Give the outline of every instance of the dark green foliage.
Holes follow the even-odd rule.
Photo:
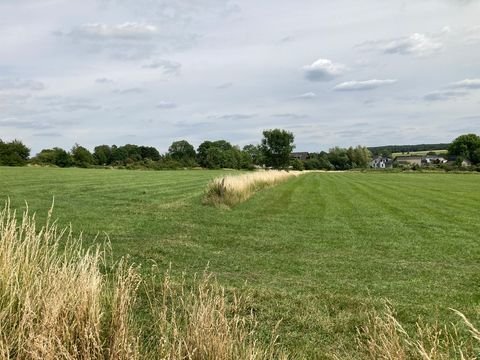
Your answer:
[[[339,170],[347,170],[352,168],[352,165],[349,158],[347,153],[347,149],[342,148],[338,147],[333,147],[335,148],[330,149],[328,154],[328,158],[329,162],[333,165],[334,169]]]
[[[291,162],[291,166],[293,170],[301,171],[305,170],[305,169],[304,165],[302,161],[298,159],[293,159]]]
[[[141,146],[139,148],[142,159],[149,159],[153,161],[157,161],[160,160],[160,154],[158,150],[155,147]]]
[[[229,168],[234,169],[248,169],[252,167],[252,159],[249,153],[241,150],[237,147],[224,140],[219,140],[217,141],[205,141],[197,148],[197,161],[200,166],[211,169]]]
[[[251,144],[244,146],[243,151],[243,152],[248,154],[252,160],[251,160],[253,164],[259,166],[263,166],[265,163],[261,145],[256,145]]]
[[[196,152],[193,146],[185,140],[179,140],[181,141],[176,141],[172,143],[168,150],[168,155],[174,160],[191,167],[195,165]]]
[[[368,168],[372,159],[372,155],[368,148],[358,145],[356,148],[350,147],[347,150],[347,155],[349,159],[351,168]]]
[[[460,136],[456,138],[448,148],[449,154],[457,157],[470,160],[474,164],[480,163],[480,136],[473,134],[466,134]]]
[[[68,167],[73,166],[74,163],[71,155],[63,149],[56,147],[52,149],[44,149],[39,153],[32,159],[32,163],[43,165],[52,165],[60,167]]]
[[[262,151],[266,165],[278,169],[283,169],[289,167],[290,157],[291,153],[295,147],[294,142],[294,137],[293,133],[280,129],[264,130],[263,132],[262,147]]]
[[[93,157],[94,155],[95,164],[104,166],[110,164],[112,161],[112,149],[110,146],[106,145],[101,145],[94,148],[94,150]]]
[[[30,149],[24,145],[20,140],[14,140],[10,142],[3,142],[0,138],[0,165],[5,166],[23,166],[27,163],[30,153]]]
[[[92,154],[91,154],[89,150],[83,147],[78,144],[75,144],[71,151],[71,153],[74,165],[78,167],[82,167],[84,168],[89,167],[94,164],[94,158]]]

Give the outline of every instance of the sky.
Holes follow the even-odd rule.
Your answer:
[[[5,141],[20,139],[35,152],[56,146],[69,149],[76,143],[91,149],[100,144],[133,144],[154,146],[164,153],[173,141],[185,139],[196,147],[205,140],[224,139],[240,146],[259,143],[264,129],[281,128],[293,132],[297,151],[319,151],[338,146],[434,143],[449,142],[460,134],[480,132],[480,0],[296,0],[20,0],[0,0],[0,138]]]

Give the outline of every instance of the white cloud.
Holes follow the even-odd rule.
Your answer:
[[[333,63],[331,60],[322,58],[309,65],[303,67],[306,79],[312,81],[329,81],[343,74],[346,69],[345,65],[337,63]]]
[[[379,87],[394,84],[398,81],[393,79],[387,79],[383,80],[371,79],[373,80],[359,81],[352,81],[344,82],[335,86],[334,89],[336,91],[363,91],[375,89]]]
[[[439,40],[424,34],[419,33],[415,33],[410,36],[393,40],[389,42],[383,47],[383,51],[388,54],[396,54],[407,55],[424,56],[432,54],[442,49],[443,45]]]
[[[84,24],[71,31],[69,35],[76,38],[100,40],[118,39],[127,40],[152,39],[158,32],[158,28],[155,26],[150,24],[131,22],[126,22],[122,24],[110,25],[102,23],[96,23]]]
[[[434,34],[415,33],[409,36],[401,37],[393,39],[389,39],[374,41],[367,41],[357,46],[361,49],[379,51],[385,54],[412,55],[418,57],[422,57],[434,54],[438,52],[444,48],[442,38],[450,33],[450,27],[444,27],[441,32]]]
[[[449,86],[450,88],[471,90],[480,89],[480,79],[466,79],[455,83],[453,83]]]
[[[294,96],[293,99],[312,99],[317,97],[316,93],[312,92],[306,92],[308,93],[304,93],[297,96]]]

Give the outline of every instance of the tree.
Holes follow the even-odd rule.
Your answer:
[[[149,159],[155,161],[161,160],[160,159],[160,154],[158,150],[154,147],[142,146],[139,147],[142,159]]]
[[[93,156],[96,164],[99,165],[107,165],[111,164],[112,160],[112,149],[110,146],[106,145],[99,145],[94,148],[94,151]]]
[[[50,165],[54,165],[60,167],[69,167],[73,165],[73,160],[71,155],[63,149],[56,147],[52,149],[44,149],[33,158],[32,162],[39,164],[45,165],[49,164]]]
[[[295,147],[293,143],[294,141],[294,135],[290,132],[280,129],[264,130],[263,132],[262,147],[262,152],[267,166],[271,166],[277,169],[287,168],[289,165],[291,152]]]
[[[185,140],[179,140],[181,141],[176,141],[172,143],[168,150],[168,153],[171,158],[177,161],[184,163],[185,165],[189,164],[193,164],[195,161],[196,153],[194,147],[189,143]]]
[[[458,157],[462,157],[469,160],[474,163],[480,163],[480,158],[477,157],[477,150],[480,149],[480,137],[475,134],[466,134],[458,137],[451,143],[448,150],[450,155],[454,155]]]
[[[75,144],[71,151],[72,156],[73,160],[75,166],[82,167],[88,167],[94,163],[94,159],[92,154],[85,148],[79,145],[80,144]]]
[[[250,144],[245,146],[244,145],[243,152],[244,152],[248,154],[251,158],[251,162],[256,165],[261,166],[264,164],[264,159],[261,145],[256,145]]]
[[[23,166],[27,163],[30,153],[30,149],[23,144],[20,140],[14,140],[8,143],[4,142],[0,139],[0,165],[9,166]]]

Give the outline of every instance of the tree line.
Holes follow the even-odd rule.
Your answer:
[[[127,144],[122,146],[112,145],[97,145],[92,152],[77,143],[68,151],[58,147],[44,149],[30,159],[30,149],[19,140],[5,142],[0,139],[0,166],[23,166],[27,163],[63,167],[108,167],[131,168],[171,169],[199,167],[211,169],[229,168],[236,169],[252,169],[256,167],[291,168],[298,170],[313,170],[317,169],[330,170],[346,170],[358,168],[368,168],[372,159],[372,149],[382,150],[394,150],[382,147],[372,148],[361,146],[345,148],[339,147],[332,148],[327,152],[310,153],[306,159],[292,159],[291,154],[295,147],[293,133],[280,129],[264,130],[260,144],[250,144],[241,148],[225,140],[203,141],[197,149],[186,140],[174,141],[163,155],[155,147]],[[466,159],[475,164],[480,164],[480,136],[473,134],[467,134],[457,137],[448,147],[449,156],[455,156],[460,160]],[[440,145],[421,145],[427,147]]]

